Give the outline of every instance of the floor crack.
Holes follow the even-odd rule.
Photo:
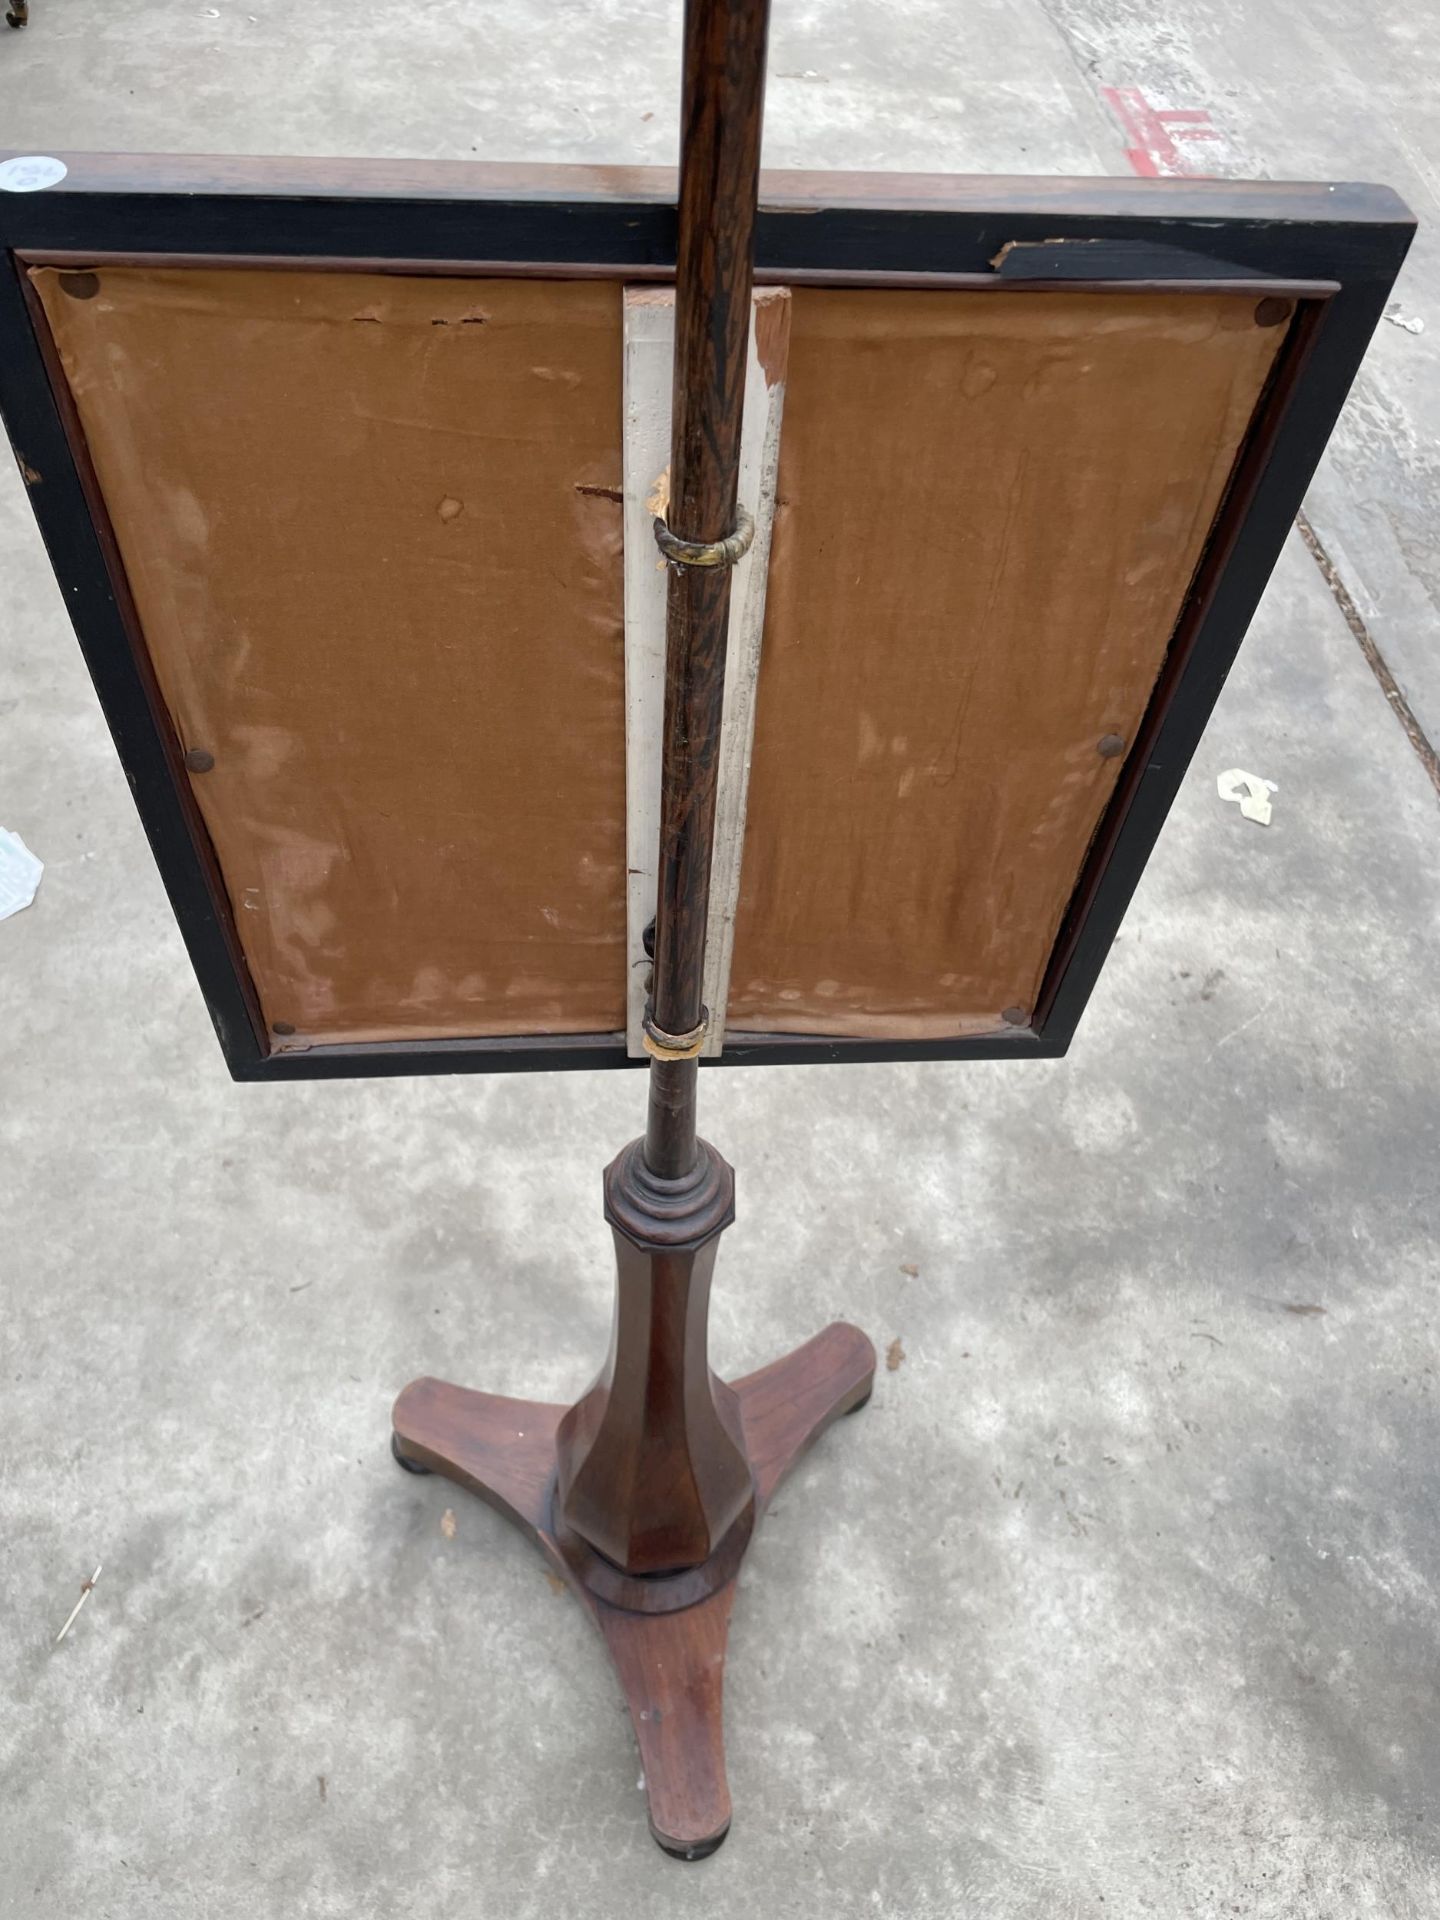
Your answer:
[[[1323,543],[1303,511],[1297,515],[1296,525],[1302,539],[1315,561],[1361,651],[1422,764],[1436,792],[1440,797],[1440,759],[1384,658]]]

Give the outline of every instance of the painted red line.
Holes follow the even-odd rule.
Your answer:
[[[1164,108],[1153,105],[1139,87],[1103,87],[1101,92],[1129,139],[1125,155],[1134,172],[1143,177],[1183,176],[1200,172],[1191,166],[1178,141],[1213,141],[1222,138],[1206,108]]]

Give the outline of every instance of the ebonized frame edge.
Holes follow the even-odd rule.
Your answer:
[[[1020,292],[1052,286],[1229,284],[1308,296],[1195,578],[1157,695],[1098,832],[1055,947],[1033,1027],[953,1040],[881,1042],[731,1031],[721,1064],[1056,1057],[1064,1054],[1318,462],[1415,231],[1413,216],[1388,188],[1359,185],[772,173],[762,177],[756,279],[866,284],[989,284]],[[661,169],[60,154],[69,171],[59,186],[31,194],[0,194],[0,403],[43,536],[232,1076],[243,1081],[646,1065],[625,1055],[623,1034],[382,1043],[269,1052],[221,881],[134,634],[126,587],[62,392],[52,381],[27,294],[23,264],[36,256],[240,258],[317,265],[328,259],[421,272],[491,267],[667,278],[674,266],[674,175]],[[1001,276],[992,262],[1011,243],[1110,242],[1104,282]],[[1194,273],[1175,281],[1177,253],[1193,255]]]

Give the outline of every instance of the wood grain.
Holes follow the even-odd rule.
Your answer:
[[[734,532],[750,313],[768,25],[768,0],[687,0],[684,32],[668,525],[682,540],[718,542]],[[652,1001],[655,1024],[668,1034],[684,1035],[700,1024],[731,585],[731,569],[670,566],[668,584],[666,670]],[[656,1062],[651,1071],[645,1154],[655,1173],[684,1176],[694,1163],[697,1062]]]
[[[649,993],[661,803],[661,747],[665,688],[667,578],[657,563],[651,501],[658,475],[668,474],[674,295],[668,288],[625,288],[625,588],[628,941],[627,1048],[643,1058],[642,1024]],[[755,520],[754,544],[733,570],[719,755],[703,999],[711,1015],[704,1052],[707,1057],[721,1052],[735,902],[738,890],[755,688],[762,637],[789,330],[787,289],[770,287],[755,293],[746,371],[744,421],[740,447],[739,496]]]
[[[668,1612],[631,1612],[596,1597],[558,1542],[551,1520],[560,1408],[421,1379],[404,1389],[393,1410],[396,1451],[414,1466],[449,1477],[487,1501],[530,1535],[590,1613],[611,1655],[639,1746],[651,1829],[660,1846],[683,1859],[703,1859],[725,1839],[732,1814],[724,1760],[723,1683],[728,1631],[738,1582],[733,1572],[703,1599]],[[853,1326],[837,1322],[782,1359],[734,1382],[731,1388],[761,1509],[800,1457],[834,1421],[863,1404],[871,1389],[877,1357],[867,1337]]]
[[[734,1218],[734,1177],[731,1168],[707,1143],[699,1142],[698,1178],[691,1184],[654,1179],[635,1141],[606,1169],[606,1216],[612,1227],[617,1267],[616,1300],[610,1349],[596,1382],[566,1415],[558,1435],[560,1510],[568,1527],[625,1574],[652,1577],[694,1567],[711,1556],[754,1498],[732,1394],[709,1369],[707,1333],[711,1282],[720,1233]]]
[[[1092,177],[969,175],[911,172],[766,170],[760,175],[760,204],[767,211],[853,208],[876,212],[1061,213],[1083,220],[1133,215],[1145,218],[1373,223],[1384,227],[1411,216],[1392,190],[1375,184],[1196,179],[1144,180],[1118,176]],[[517,162],[172,154],[110,154],[76,150],[57,153],[68,169],[63,187],[45,198],[121,194],[167,197],[342,196],[406,200],[606,203],[618,200],[674,206],[677,176],[674,168]]]

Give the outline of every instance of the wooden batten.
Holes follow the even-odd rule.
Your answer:
[[[650,968],[644,941],[655,912],[666,641],[666,574],[652,535],[657,493],[669,459],[674,300],[670,288],[627,287],[624,300],[624,493],[627,846],[627,1051],[642,1056],[641,1030]],[[747,367],[739,497],[756,521],[754,543],[733,571],[706,950],[704,998],[711,1015],[704,1054],[716,1058],[722,1051],[735,918],[739,895],[756,685],[759,673],[789,342],[790,291],[772,286],[754,295]]]

